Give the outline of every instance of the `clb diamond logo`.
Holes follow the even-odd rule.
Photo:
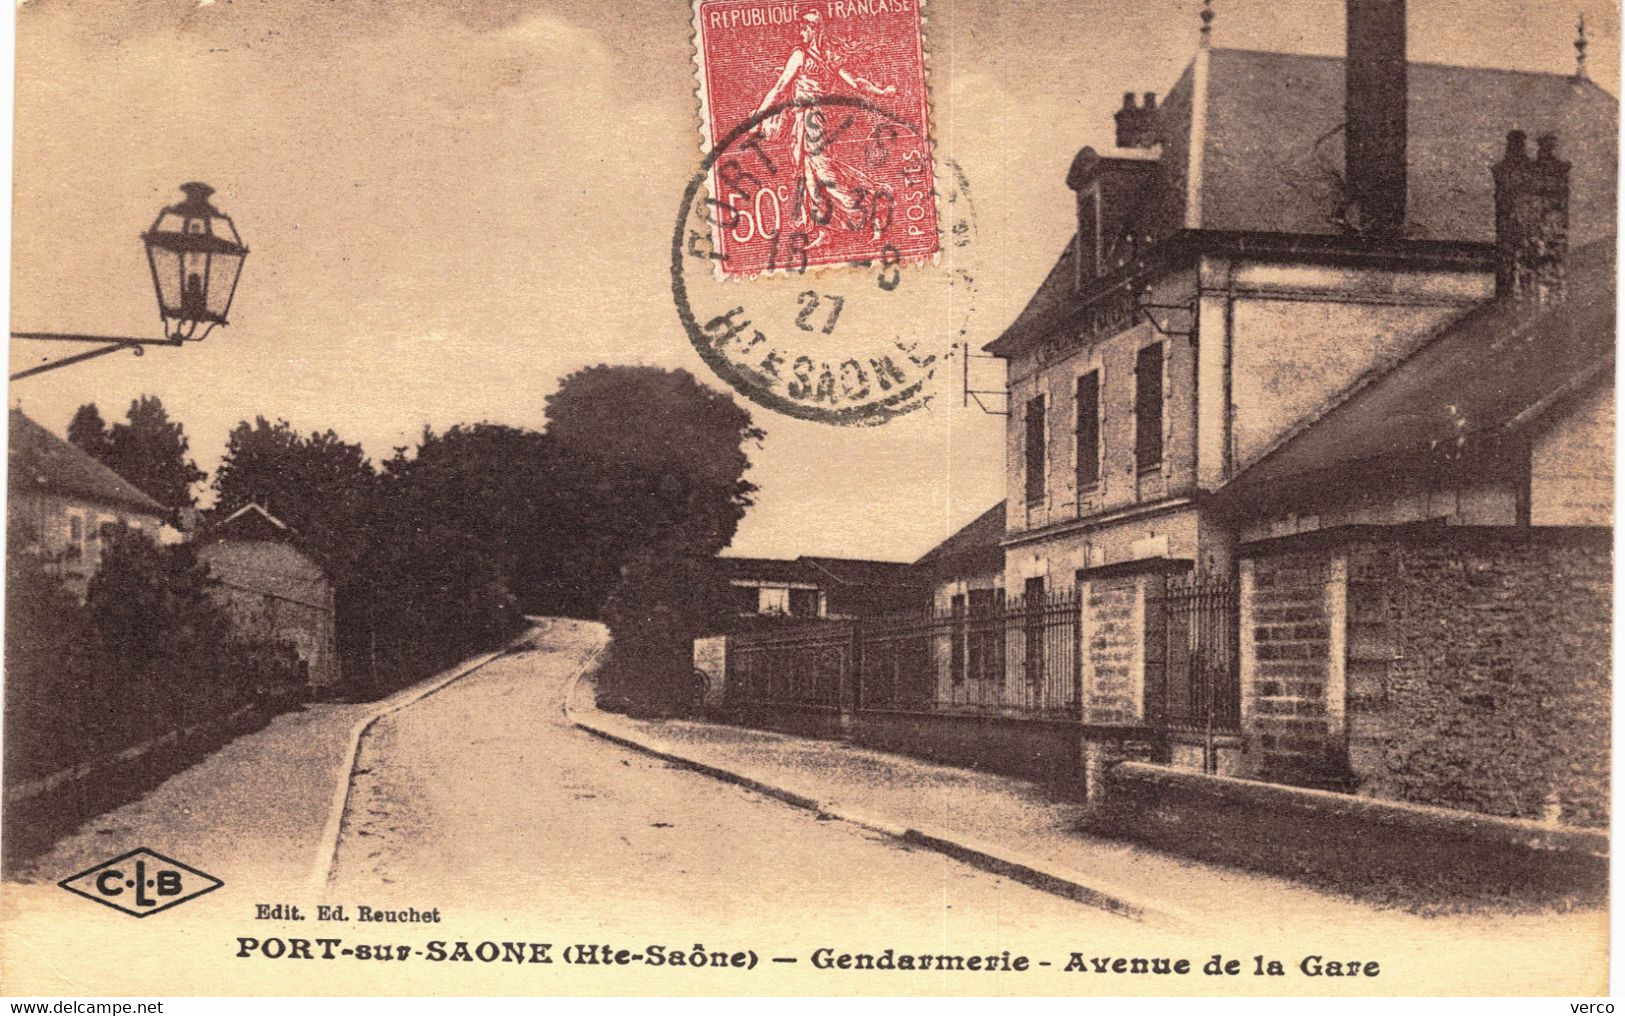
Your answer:
[[[120,911],[141,918],[173,907],[221,887],[222,881],[201,871],[145,848],[138,848],[57,883],[62,888]]]

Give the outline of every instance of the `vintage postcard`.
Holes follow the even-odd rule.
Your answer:
[[[496,0],[393,3],[23,0],[16,5],[0,878],[0,991],[17,998],[467,995],[1564,996],[1581,1005],[1608,995],[1620,11],[1610,3],[1341,0]]]

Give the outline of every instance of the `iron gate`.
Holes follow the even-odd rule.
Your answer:
[[[1203,734],[1207,739],[1208,769],[1214,766],[1213,736],[1240,732],[1240,691],[1238,597],[1235,582],[1221,579],[1166,577],[1159,605],[1164,637],[1164,721],[1169,731]]]

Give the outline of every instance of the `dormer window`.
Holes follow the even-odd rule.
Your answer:
[[[1149,190],[1155,183],[1159,155],[1155,149],[1120,149],[1105,157],[1086,146],[1074,159],[1066,181],[1076,197],[1075,288],[1082,290],[1091,287],[1095,281],[1129,264],[1146,241],[1140,221]]]

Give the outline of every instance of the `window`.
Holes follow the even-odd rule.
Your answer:
[[[1001,661],[996,645],[1000,630],[1000,621],[995,601],[995,589],[976,589],[969,592],[968,672],[971,679],[988,680],[998,680],[1001,676],[1002,665],[996,667]]]
[[[966,677],[966,597],[962,594],[952,595],[950,609],[951,619],[950,671],[951,679],[954,683],[961,683]]]
[[[1041,395],[1028,401],[1025,416],[1025,496],[1028,504],[1035,504],[1043,501],[1045,494],[1045,398]]]
[[[793,616],[801,618],[814,618],[818,616],[819,598],[819,593],[817,589],[789,589],[789,611]]]
[[[77,559],[82,555],[83,549],[82,545],[84,540],[84,520],[77,514],[70,514],[68,518],[69,526],[68,546],[65,548],[68,559]]]
[[[760,594],[758,588],[750,586],[732,586],[731,590],[734,600],[736,612],[740,614],[755,614],[759,612],[760,606]]]
[[[1044,579],[1040,577],[1026,579],[1024,590],[1024,648],[1026,679],[1030,685],[1042,684],[1044,668],[1043,635]]]
[[[1091,371],[1077,379],[1076,412],[1076,452],[1077,488],[1081,492],[1096,485],[1100,479],[1099,371]]]
[[[1136,464],[1139,471],[1160,468],[1163,455],[1163,349],[1161,342],[1141,348],[1136,358],[1136,392],[1135,403],[1136,425]]]
[[[760,591],[760,612],[764,614],[784,615],[790,613],[790,590],[786,587],[763,587]]]

